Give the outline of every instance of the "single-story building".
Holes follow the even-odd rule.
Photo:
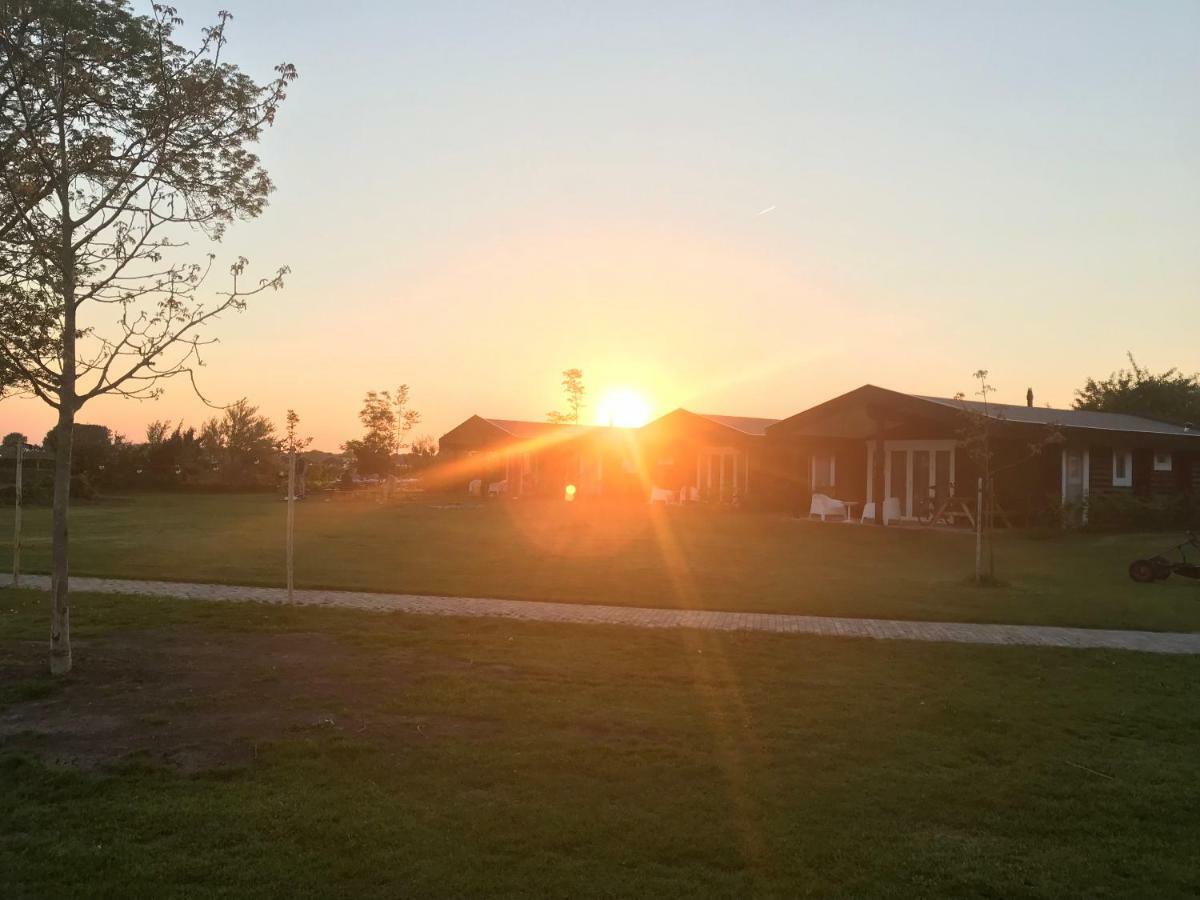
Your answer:
[[[873,507],[877,516],[894,515],[902,521],[926,521],[934,510],[974,511],[978,481],[983,475],[981,444],[987,435],[998,511],[1005,522],[1030,522],[1065,512],[1068,518],[1082,519],[1104,499],[1134,498],[1167,502],[1184,499],[1194,513],[1200,509],[1200,430],[1188,423],[1173,423],[1132,415],[1024,405],[917,395],[866,385],[784,419],[706,414],[678,409],[638,429],[569,425],[473,416],[441,437],[436,476],[444,486],[460,490],[477,481],[482,492],[518,497],[562,497],[570,484],[578,495],[692,501],[807,512],[813,492],[847,502],[856,516]]]
[[[737,504],[746,503],[759,487],[755,474],[763,451],[767,428],[779,420],[773,419],[696,413],[680,408],[642,427],[638,433],[638,444],[644,478],[655,488],[676,493],[682,500],[695,499],[703,502]]]
[[[777,469],[790,472],[798,506],[812,492],[824,493],[863,508],[879,497],[895,499],[901,520],[917,520],[948,497],[973,500],[983,464],[978,450],[984,433],[988,433],[997,502],[1008,518],[1026,520],[1056,505],[1082,517],[1096,496],[1122,494],[1146,498],[1200,495],[1200,430],[1189,424],[1170,423],[1131,415],[964,400],[908,394],[866,385],[769,426],[766,435]]]
[[[629,488],[629,482],[636,481],[630,429],[492,418],[474,415],[440,437],[437,470],[432,476],[442,487],[465,490],[474,480],[480,483],[481,493],[502,494],[511,498],[534,497],[564,497],[568,485],[573,486],[572,496],[588,497],[613,495]]]

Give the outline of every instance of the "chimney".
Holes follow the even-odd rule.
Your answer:
[[[1032,388],[1027,388],[1026,401],[1027,407],[1032,408],[1034,405],[1034,394]]]

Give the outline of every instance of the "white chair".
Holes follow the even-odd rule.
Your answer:
[[[900,519],[901,514],[900,499],[892,497],[885,500],[883,510],[885,525]],[[876,515],[876,505],[873,501],[865,504],[860,522],[861,524],[874,523]]]
[[[506,479],[496,482],[490,483],[488,487],[488,497],[496,497],[506,493],[508,488],[508,481]]]
[[[845,503],[820,493],[814,493],[812,496],[809,517],[819,516],[822,522],[827,521],[827,516],[836,516],[846,520],[848,516],[848,509]]]
[[[655,487],[651,487],[650,504],[660,503],[666,505],[674,505],[679,503],[679,491]]]

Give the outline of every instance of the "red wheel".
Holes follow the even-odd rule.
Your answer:
[[[1165,580],[1169,578],[1172,573],[1172,564],[1169,560],[1161,556],[1157,556],[1149,560],[1154,569],[1155,576],[1156,580]]]
[[[1151,583],[1155,581],[1157,577],[1156,567],[1150,560],[1140,559],[1130,564],[1128,571],[1132,580],[1139,583]]]

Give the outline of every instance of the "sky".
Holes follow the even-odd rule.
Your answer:
[[[364,392],[407,383],[423,420],[415,432],[436,437],[470,415],[540,419],[561,406],[560,371],[582,368],[593,416],[601,396],[619,388],[638,392],[655,415],[682,405],[700,412],[783,417],[865,383],[931,395],[971,391],[971,372],[985,367],[1001,401],[1070,404],[1075,387],[1124,365],[1127,350],[1152,369],[1200,367],[1200,3],[1008,2],[582,3],[220,2],[234,13],[226,56],[262,80],[279,60],[295,63],[301,75],[260,149],[277,189],[261,218],[232,227],[217,251],[222,263],[244,254],[255,273],[291,266],[286,288],[219,322],[198,383],[216,403],[247,397],[278,423],[294,407],[317,448],[333,450],[360,431],[356,415]],[[78,414],[138,441],[151,418],[197,423],[212,413],[179,381],[155,402],[97,399]],[[54,417],[34,400],[0,402],[0,431],[23,430],[40,440]],[[219,5],[175,0],[191,34],[214,17]]]

